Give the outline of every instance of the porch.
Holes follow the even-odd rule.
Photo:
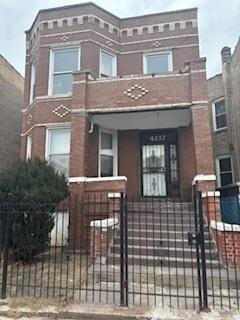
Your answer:
[[[195,166],[194,143],[191,121],[191,109],[188,107],[175,107],[177,108],[166,109],[134,110],[126,112],[121,111],[115,112],[104,112],[102,111],[90,113],[91,128],[88,137],[88,176],[92,177],[127,176],[127,192],[129,196],[141,196],[170,197],[188,199],[191,197],[191,181],[195,174]]]

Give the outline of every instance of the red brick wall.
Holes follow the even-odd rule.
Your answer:
[[[130,198],[137,195],[141,194],[141,190],[140,165],[141,161],[140,157],[140,142],[139,131],[134,130],[130,131],[119,131],[118,138],[118,145],[119,167],[119,176],[126,176],[128,180],[127,185],[127,192]]]
[[[180,184],[180,188],[181,196],[185,199],[190,199],[191,197],[192,191],[192,187],[191,182],[196,173],[195,155],[194,150],[194,143],[193,138],[192,127],[187,127],[189,128],[182,128],[178,130],[179,156],[179,162]]]

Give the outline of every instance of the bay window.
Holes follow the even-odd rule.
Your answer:
[[[67,178],[69,175],[69,168],[70,146],[70,128],[55,128],[53,129],[48,129],[47,133],[46,156],[47,161],[55,168],[57,172],[64,174]]]
[[[49,88],[49,94],[57,95],[60,94],[72,94],[72,83],[73,77],[72,73],[80,69],[80,47],[74,47],[72,48],[54,49],[51,53],[50,67]]]

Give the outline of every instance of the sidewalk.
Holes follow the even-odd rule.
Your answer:
[[[11,319],[18,319],[22,320],[26,319],[30,320],[59,319],[69,319],[92,320],[211,320],[240,320],[240,311],[231,311],[216,310],[209,312],[203,312],[199,313],[191,310],[162,309],[162,308],[149,309],[138,307],[127,308],[106,306],[102,305],[73,304],[61,299],[56,300],[36,299],[29,298],[27,299],[9,299],[1,302],[0,309],[0,320]]]

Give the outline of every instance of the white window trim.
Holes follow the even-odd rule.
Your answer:
[[[54,58],[55,52],[63,50],[64,51],[70,50],[73,49],[78,49],[78,70],[80,70],[81,66],[81,46],[77,45],[79,46],[65,46],[61,47],[53,48],[50,50],[49,67],[48,87],[48,96],[68,96],[72,94],[53,94],[53,80],[54,62]]]
[[[173,66],[172,55],[172,51],[156,51],[158,52],[152,51],[154,52],[144,53],[143,56],[143,73],[146,74],[150,74],[147,71],[147,57],[150,56],[159,55],[168,54],[168,64],[169,68],[168,72],[174,71],[173,70]]]
[[[114,77],[118,76],[117,75],[117,56],[114,54],[108,51],[101,49],[100,48],[99,61],[99,76],[101,79],[102,75],[101,77],[102,71],[102,62],[101,64],[102,58],[101,60],[102,53],[108,54],[109,55],[113,57],[112,63],[113,75],[111,76],[109,76],[109,78]]]
[[[32,135],[28,135],[27,138],[26,153],[26,160],[30,160],[32,157]]]
[[[46,130],[45,148],[45,160],[48,161],[49,161],[50,152],[50,148],[51,132],[52,130],[56,130],[67,129],[71,130],[72,129],[68,126],[60,125],[62,126],[55,126],[47,127]],[[70,150],[69,153],[70,155]]]
[[[221,183],[220,170],[220,160],[227,159],[231,158],[230,159],[231,165],[232,181],[234,184],[234,178],[233,163],[232,156],[230,155],[224,155],[216,157],[215,162],[216,160],[216,170],[217,186],[220,187],[221,187]]]
[[[30,77],[31,75],[30,83],[30,87],[29,100],[29,104],[31,104],[34,99],[33,95],[34,93],[34,86],[36,86],[36,65],[34,62],[31,64]]]
[[[118,175],[118,143],[117,134],[118,134],[117,130],[113,130],[99,127],[99,140],[98,159],[98,177],[101,177],[101,156],[102,154],[106,155],[110,155],[113,156],[113,177],[117,177]],[[102,132],[109,133],[107,134],[112,134],[112,138],[113,148],[111,152],[107,151],[104,151],[104,153],[101,153],[101,134]]]
[[[225,110],[226,108],[226,102],[224,97],[220,97],[222,98],[217,99],[212,102],[212,112],[213,128],[214,132],[218,132],[224,130],[228,129],[227,128],[227,126],[219,128],[217,128],[216,121],[216,105],[218,102],[225,101]],[[227,110],[225,113],[227,114]]]

